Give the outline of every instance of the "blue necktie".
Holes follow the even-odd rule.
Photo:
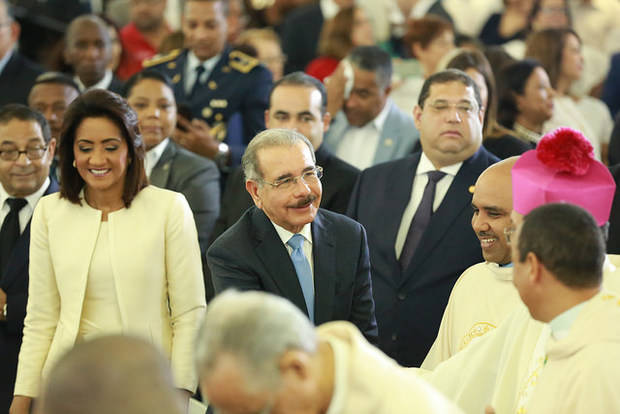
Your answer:
[[[314,323],[314,291],[312,271],[311,270],[310,265],[303,252],[302,245],[303,247],[304,237],[300,234],[296,234],[291,237],[287,243],[292,249],[291,258],[297,274],[299,282],[301,286],[310,320]]]

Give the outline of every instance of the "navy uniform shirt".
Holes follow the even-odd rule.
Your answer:
[[[187,72],[188,50],[176,50],[162,57],[156,57],[144,63],[144,67],[160,70],[172,80],[177,105],[187,105],[191,110],[193,117],[202,119],[209,124],[214,135],[217,139],[228,144],[231,152],[232,166],[238,165],[246,146],[255,135],[265,129],[264,113],[268,106],[269,93],[272,86],[271,73],[256,59],[238,51],[226,48],[202,85],[191,97],[186,93],[184,78]]]

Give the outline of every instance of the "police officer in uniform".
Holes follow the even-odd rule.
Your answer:
[[[226,45],[228,2],[224,0],[187,0],[184,9],[183,28],[187,49],[174,51],[167,55],[149,60],[143,65],[162,71],[172,79],[177,103],[190,107],[193,119],[190,123],[181,118],[174,137],[181,145],[199,154],[215,160],[225,173],[232,166],[238,165],[245,148],[252,137],[265,128],[264,113],[268,106],[268,97],[272,84],[271,74],[258,60]]]

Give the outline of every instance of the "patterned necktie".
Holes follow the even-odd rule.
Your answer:
[[[432,208],[434,203],[436,186],[437,182],[447,174],[436,170],[427,172],[428,180],[423,193],[422,199],[411,222],[399,260],[402,271],[408,267],[425,230],[429,225],[433,212]]]
[[[303,252],[302,245],[303,247],[304,237],[300,234],[295,234],[289,239],[287,243],[292,249],[291,258],[297,274],[299,282],[301,286],[310,320],[314,323],[314,288],[312,272],[308,261]]]
[[[4,275],[6,266],[8,265],[13,249],[20,235],[19,212],[27,203],[25,199],[21,198],[10,198],[6,200],[10,208],[10,210],[5,218],[0,231],[0,269]]]
[[[196,94],[199,89],[202,85],[201,81],[201,77],[205,71],[204,65],[200,65],[195,68],[196,76],[196,78],[191,90],[190,95],[190,99],[192,99]]]

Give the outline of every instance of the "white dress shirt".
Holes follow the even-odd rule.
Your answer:
[[[313,279],[314,279],[314,271],[312,249],[312,242],[311,223],[307,223],[298,234],[300,234],[304,237],[304,241],[302,249],[304,255],[308,261],[310,265],[311,270]],[[271,221],[276,231],[282,242],[286,248],[289,255],[291,255],[293,250],[291,246],[286,243],[296,234],[287,230]]]
[[[113,74],[111,70],[106,70],[104,76],[100,81],[89,87],[85,86],[77,75],[73,78],[82,93],[93,89],[103,89],[107,90],[111,83],[113,79]]]
[[[169,138],[166,138],[157,145],[146,152],[145,157],[145,168],[146,176],[150,178],[152,171],[157,164],[167,146],[169,142]]]
[[[203,85],[208,78],[211,72],[219,60],[222,54],[219,54],[202,62],[201,62],[191,50],[188,53],[187,63],[185,67],[185,81],[184,86],[186,94],[190,94],[192,90],[193,86],[196,81],[196,68],[199,66],[203,66],[205,70],[201,76],[200,81]]]
[[[425,187],[428,182],[428,178],[427,173],[436,169],[426,155],[422,152],[420,160],[418,164],[415,177],[413,181],[410,200],[403,214],[397,236],[395,246],[395,250],[397,258],[399,257],[403,248],[411,222],[421,202]],[[444,167],[439,170],[447,174],[439,180],[436,185],[435,196],[433,203],[433,212],[435,212],[440,205],[449,189],[456,175],[460,169],[463,163],[459,163]]]
[[[345,161],[361,170],[363,170],[373,165],[374,158],[378,147],[381,134],[392,103],[389,99],[379,114],[371,121],[362,127],[349,126],[341,139],[335,154]]]
[[[27,204],[20,210],[19,215],[20,233],[23,232],[31,218],[37,203],[43,195],[50,183],[49,177],[47,177],[42,186],[35,192],[25,197]],[[11,210],[7,202],[6,204],[7,198],[14,198],[9,195],[0,183],[0,227]]]

